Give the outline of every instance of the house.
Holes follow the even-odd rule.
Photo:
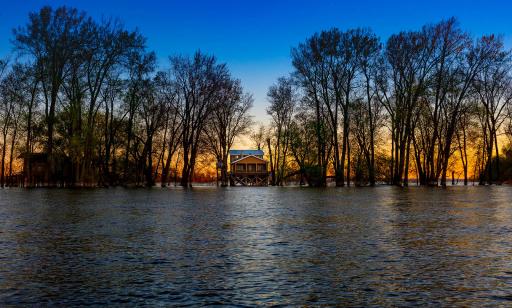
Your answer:
[[[51,159],[47,153],[42,153],[29,152],[21,154],[19,158],[23,158],[23,186],[28,187],[60,186],[73,186],[72,175],[72,166],[71,161],[65,154],[52,154]]]
[[[229,154],[230,162],[230,185],[235,186],[239,185],[244,186],[268,186],[268,162],[263,158],[265,153],[261,150],[230,150]]]

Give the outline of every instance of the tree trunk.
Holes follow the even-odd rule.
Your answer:
[[[169,172],[172,160],[172,153],[170,153],[170,148],[169,151],[164,167],[162,171],[161,183],[161,187],[166,187],[169,175]]]
[[[3,134],[2,153],[1,161],[0,174],[0,187],[2,187],[3,188],[5,184],[5,161],[7,142],[6,144],[7,134],[5,133]]]
[[[130,118],[128,122],[128,132],[127,136],[126,149],[124,161],[123,176],[124,185],[125,184],[127,184],[129,175],[128,176],[129,158],[129,154],[131,145],[132,133],[132,117],[130,114]]]
[[[275,168],[274,164],[272,151],[270,139],[267,139],[267,141],[269,152],[269,156],[271,172],[271,185],[274,186],[276,185],[275,172]]]
[[[496,157],[496,180],[499,185],[501,179],[500,176],[500,164],[499,149],[498,147],[497,134],[495,130],[494,136],[494,140]]]
[[[227,154],[225,154],[222,159],[221,176],[221,186],[223,187],[227,187],[228,185],[228,170],[227,172],[228,167],[227,158]]]
[[[350,180],[351,182],[351,173],[350,175],[351,169],[351,163],[350,142],[347,141],[347,178],[347,186],[350,187],[351,185]],[[348,131],[347,133],[347,140],[348,138]]]
[[[17,125],[16,123],[11,137],[12,138],[11,143],[10,151],[9,164],[9,176],[11,177],[11,181],[12,179],[13,172],[12,165],[14,157],[14,150],[16,141],[17,133]],[[12,183],[11,184],[12,186]]]
[[[147,157],[147,164],[145,169],[146,187],[150,187],[154,186],[153,169],[153,157],[152,148],[153,150],[152,141],[152,136],[150,136],[149,138],[148,136],[147,147],[146,155]]]
[[[180,184],[183,187],[188,187],[189,183],[190,172],[189,167],[189,158],[188,147],[184,147],[183,158],[183,165]]]

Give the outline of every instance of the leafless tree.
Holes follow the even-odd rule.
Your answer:
[[[314,123],[315,127],[315,132],[317,159],[316,167],[318,168],[320,174],[318,183],[311,183],[315,186],[326,186],[327,166],[329,158],[328,151],[328,132],[332,127],[326,119],[326,108],[323,94],[327,92],[325,77],[325,67],[322,65],[319,47],[319,35],[315,34],[314,36],[298,46],[291,51],[292,59],[292,63],[295,69],[293,76],[302,89],[305,99],[305,103],[310,106],[314,111],[315,119]]]
[[[284,179],[290,142],[290,127],[292,119],[297,102],[297,95],[291,79],[284,77],[280,77],[275,84],[270,87],[267,94],[270,104],[266,111],[272,117],[271,131],[271,135],[268,141],[269,153],[272,157],[271,166],[271,171],[273,170],[271,177],[271,181],[272,185],[282,185]]]
[[[159,72],[155,78],[157,94],[165,103],[167,105],[164,123],[164,130],[162,138],[162,145],[161,156],[162,166],[161,187],[167,187],[171,169],[171,165],[174,155],[178,152],[181,141],[181,137],[183,132],[182,127],[182,119],[179,112],[182,101],[178,99],[178,90],[172,80],[171,71],[167,71],[165,72]]]
[[[198,51],[192,58],[180,56],[171,57],[171,61],[173,80],[176,84],[178,91],[178,99],[182,101],[178,105],[182,123],[182,136],[183,166],[181,176],[181,186],[186,187],[191,186],[194,172],[194,168],[198,153],[201,149],[201,143],[203,139],[205,126],[209,117],[213,111],[221,93],[221,89],[230,79],[229,73],[225,64],[218,64],[216,58],[212,56],[206,55]]]
[[[265,125],[264,125],[260,123],[255,131],[251,132],[250,135],[250,139],[252,143],[256,149],[260,150],[264,149],[265,145],[265,133],[266,129]]]
[[[90,19],[86,18],[84,13],[72,8],[60,7],[55,10],[47,6],[42,8],[39,12],[30,14],[28,24],[24,27],[20,27],[14,31],[15,38],[13,41],[16,48],[20,53],[32,56],[41,78],[42,91],[45,107],[45,119],[47,130],[46,150],[50,157],[53,153],[54,143],[54,131],[56,119],[56,110],[62,86],[68,72],[70,62],[81,48],[81,43],[80,39]],[[50,165],[48,177],[51,182],[54,166]]]
[[[220,162],[221,178],[221,186],[228,186],[228,154],[234,143],[236,138],[241,136],[247,132],[252,122],[249,111],[253,103],[252,95],[243,93],[240,80],[228,80],[219,91],[213,110],[205,130],[207,146],[218,162]]]
[[[482,69],[478,71],[474,84],[474,87],[480,101],[482,116],[482,125],[486,155],[486,175],[487,183],[491,184],[494,179],[498,179],[500,174],[500,163],[499,156],[498,135],[502,126],[506,119],[506,112],[508,107],[512,102],[512,76],[510,75],[511,63],[510,52],[504,50],[502,39],[494,36],[483,37],[481,41],[482,48],[491,50],[491,56],[487,57],[487,62]],[[492,158],[493,151],[495,151],[496,159],[496,172],[493,177]]]

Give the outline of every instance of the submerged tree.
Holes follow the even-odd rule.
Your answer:
[[[164,187],[168,185],[168,181],[170,178],[171,165],[174,156],[178,150],[181,142],[182,130],[182,120],[179,113],[181,101],[178,98],[178,90],[172,80],[169,72],[159,72],[155,79],[158,99],[165,101],[167,107],[164,122],[164,132],[162,138],[162,148],[160,158],[162,165],[161,186]]]
[[[216,103],[219,99],[221,95],[223,86],[230,81],[229,73],[225,64],[218,64],[216,58],[212,56],[206,55],[198,51],[192,58],[178,56],[176,57],[171,57],[172,71],[174,81],[178,90],[178,99],[183,101],[179,105],[179,112],[182,118],[182,134],[183,166],[181,176],[181,186],[186,187],[191,186],[192,179],[195,165],[204,137],[204,129],[208,122],[209,117],[215,109]]]
[[[196,170],[204,179],[211,178],[215,162],[221,162],[221,183],[228,184],[227,154],[236,141],[250,136],[255,148],[266,149],[270,162],[271,183],[277,186],[294,179],[312,186],[326,186],[328,177],[334,179],[337,186],[349,185],[354,181],[359,185],[373,185],[377,182],[406,186],[414,173],[420,185],[447,185],[450,174],[453,182],[459,168],[467,186],[471,174],[483,184],[498,183],[506,178],[508,148],[503,147],[501,135],[511,136],[512,90],[511,57],[500,36],[487,35],[474,39],[452,18],[414,30],[391,35],[383,45],[370,29],[332,29],[314,34],[291,51],[293,70],[290,78],[280,78],[268,91],[270,122],[251,134],[248,130],[252,123],[249,113],[253,98],[243,90],[240,82],[230,74],[226,64],[218,63],[214,56],[198,52],[191,57],[172,56],[169,70],[158,71],[156,54],[145,49],[145,38],[136,31],[127,30],[119,21],[108,19],[97,21],[76,9],[45,7],[30,15],[27,25],[16,29],[12,40],[17,57],[10,65],[0,62],[0,185],[6,185],[18,176],[19,158],[45,160],[44,177],[29,165],[23,170],[25,180],[53,185],[154,185],[159,180],[164,187],[173,179],[186,187],[191,186]]]
[[[494,179],[498,179],[500,174],[500,167],[498,137],[499,132],[507,116],[507,108],[512,102],[512,88],[511,63],[510,52],[504,50],[502,39],[492,36],[482,38],[480,44],[480,48],[484,49],[490,55],[486,58],[486,62],[482,69],[478,71],[474,83],[475,90],[479,99],[483,134],[483,141],[486,154],[486,164],[485,162],[487,184],[491,184]],[[492,163],[492,156],[494,150],[496,157],[496,174],[493,176]]]
[[[292,80],[289,78],[282,77],[276,81],[278,82],[270,87],[267,95],[270,105],[267,109],[267,113],[271,116],[272,120],[271,131],[267,143],[270,158],[271,174],[271,185],[282,185],[285,175],[287,164],[287,157],[289,156],[290,136],[290,128],[294,111],[296,105],[297,99]]]
[[[239,80],[228,80],[219,91],[215,105],[205,130],[207,146],[216,159],[217,163],[220,163],[221,177],[221,186],[228,186],[228,154],[234,143],[236,138],[241,136],[247,132],[252,122],[250,115],[248,114],[253,102],[252,95],[244,93]]]
[[[29,22],[25,27],[20,27],[14,31],[15,37],[14,43],[16,48],[20,53],[29,55],[33,58],[41,78],[45,120],[47,133],[45,145],[47,153],[51,156],[54,148],[54,131],[56,120],[56,110],[63,83],[70,67],[70,63],[82,48],[83,40],[87,35],[87,26],[91,21],[82,13],[75,9],[63,7],[54,10],[50,7],[46,6],[36,13],[30,13]],[[53,170],[56,166],[50,166],[48,176],[51,180]]]

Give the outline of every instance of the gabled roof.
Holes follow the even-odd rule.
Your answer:
[[[255,156],[253,155],[249,155],[244,157],[243,157],[232,162],[230,163],[232,164],[237,163],[241,161],[251,157],[261,161],[264,162],[265,162],[267,161],[263,159]]]
[[[264,154],[263,150],[230,150],[229,153],[231,155],[256,155],[254,156],[260,155],[264,155]]]

